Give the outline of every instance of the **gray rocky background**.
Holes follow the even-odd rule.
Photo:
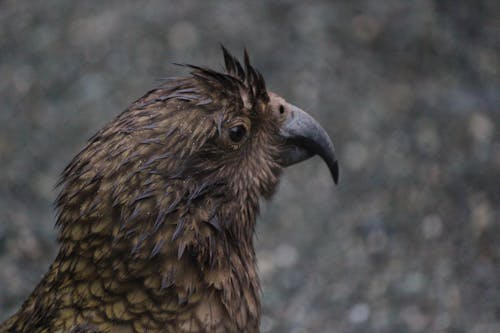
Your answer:
[[[263,286],[263,332],[413,332],[500,333],[500,2],[459,0],[369,1],[74,1],[52,0],[39,1],[5,0],[0,2],[0,320],[12,314],[46,271],[57,250],[52,204],[58,191],[53,188],[63,167],[83,146],[87,138],[164,77],[186,73],[171,62],[185,62],[222,68],[219,41],[238,55],[247,46],[255,65],[263,72],[269,87],[318,118],[335,140],[341,165],[341,183],[335,188],[323,163],[317,158],[288,169],[273,202],[265,203],[256,238]]]

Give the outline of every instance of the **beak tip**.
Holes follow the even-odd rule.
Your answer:
[[[335,161],[332,166],[331,171],[332,175],[335,185],[338,185],[339,175],[339,168],[338,163],[339,162]]]

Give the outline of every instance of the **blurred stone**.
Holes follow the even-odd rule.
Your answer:
[[[275,250],[274,255],[274,260],[275,264],[279,267],[283,267],[284,268],[292,266],[297,262],[298,257],[298,253],[296,248],[287,244],[282,244]]]
[[[441,219],[438,215],[429,215],[425,217],[424,218],[422,222],[422,230],[423,234],[426,239],[434,239],[440,237],[442,232],[443,227]]]
[[[446,331],[449,327],[451,323],[451,319],[448,313],[444,312],[437,315],[432,326],[433,330],[437,332]]]
[[[364,167],[367,161],[368,157],[368,152],[365,146],[358,142],[349,142],[345,144],[345,151],[343,156],[343,160],[346,166],[355,171],[359,170]]]
[[[479,51],[479,66],[482,71],[490,75],[500,75],[500,63],[498,55],[498,51],[493,49],[484,49]]]
[[[433,154],[437,152],[440,146],[440,141],[438,133],[435,127],[432,122],[427,119],[419,122],[417,129],[417,137],[416,137],[419,148],[422,151],[429,154]]]
[[[18,268],[10,263],[4,262],[6,263],[2,263],[2,269],[0,275],[2,279],[2,283],[6,289],[13,293],[18,293],[22,288],[23,279],[21,277],[21,273]]]
[[[198,33],[196,28],[191,22],[187,21],[181,21],[176,23],[169,29],[168,36],[169,43],[172,47],[178,51],[182,51],[193,47],[198,41]]]
[[[371,316],[371,320],[373,323],[373,327],[375,331],[377,331],[386,332],[391,322],[391,319],[387,309],[383,308],[379,309],[375,307],[372,315]]]
[[[9,152],[10,148],[12,147],[9,143],[6,137],[0,133],[0,158],[4,158]],[[0,175],[0,181],[3,177],[3,175]]]
[[[42,247],[38,239],[34,234],[31,229],[23,228],[20,236],[18,246],[20,247],[23,256],[31,260],[40,259],[43,255]]]
[[[297,14],[296,18],[300,23],[296,25],[296,29],[301,33],[304,38],[313,38],[321,40],[322,34],[324,34],[325,22],[324,20],[319,20],[318,18],[323,16],[326,9],[324,4],[318,3],[310,3],[306,5],[304,4],[297,6]]]
[[[411,305],[404,308],[403,309],[400,314],[401,319],[406,323],[411,332],[419,332],[425,329],[429,323],[429,317],[424,314],[416,305]]]
[[[320,89],[318,89],[320,84],[317,79],[315,73],[311,71],[302,70],[294,74],[293,80],[293,84],[292,88],[295,95],[306,103],[308,112],[312,112],[316,110],[319,101],[319,97]]]
[[[403,292],[407,294],[415,294],[421,291],[424,286],[424,280],[423,275],[419,272],[413,272],[415,273],[408,274],[402,281],[400,286]]]
[[[437,279],[445,280],[449,278],[449,276],[453,273],[450,261],[451,260],[447,258],[445,259],[443,258],[438,261],[434,268],[434,273]]]
[[[492,322],[488,323],[477,323],[473,324],[473,326],[470,332],[471,333],[498,333],[500,330],[500,323]]]
[[[276,268],[273,259],[272,254],[268,251],[260,251],[257,253],[258,261],[258,266],[261,279],[265,280],[267,278],[272,274],[273,274]]]
[[[493,152],[492,160],[493,162],[493,167],[498,171],[496,172],[500,172],[500,143],[496,143],[498,144],[494,144],[492,148]]]
[[[352,19],[352,24],[353,28],[354,36],[359,39],[366,42],[371,41],[378,35],[381,29],[381,25],[379,21],[374,17],[364,14],[356,16]]]
[[[382,278],[374,277],[373,277],[369,285],[369,296],[372,298],[376,298],[383,297],[385,294],[387,290],[387,281]]]
[[[274,319],[268,316],[264,315],[261,320],[261,325],[260,327],[262,332],[270,332],[272,331],[274,326],[275,326],[275,322]]]
[[[476,232],[480,233],[491,225],[493,221],[494,213],[489,202],[487,200],[484,194],[474,194],[470,199],[470,205],[471,214],[470,218],[473,226]]]
[[[494,123],[490,120],[488,116],[483,113],[476,112],[470,117],[469,127],[469,131],[475,140],[482,143],[490,141],[492,136],[494,132]]]
[[[462,304],[462,296],[461,289],[456,285],[448,285],[447,288],[445,292],[445,296],[444,300],[447,307],[452,311],[456,311]]]
[[[429,184],[436,186],[439,186],[443,181],[443,171],[439,163],[434,163],[426,167],[428,168],[428,169],[426,173],[426,177],[428,180]]]
[[[42,198],[49,202],[53,199],[55,193],[54,188],[57,182],[57,178],[54,174],[45,173],[41,174],[38,174],[34,181],[32,185],[34,187],[34,191]]]
[[[102,97],[107,91],[108,84],[107,86],[105,79],[101,74],[93,73],[88,73],[88,74],[81,76],[78,82],[78,91],[82,98],[88,102],[93,101]]]
[[[410,85],[404,82],[391,82],[383,86],[382,95],[387,102],[388,106],[386,111],[401,112],[407,111],[414,104],[415,96],[415,92],[412,90]]]
[[[297,327],[299,328],[294,328],[289,332],[292,333],[308,333],[308,332],[305,328],[301,327]]]
[[[368,252],[373,253],[378,253],[383,252],[386,247],[387,243],[387,236],[383,230],[378,229],[369,233],[367,239],[367,246]]]
[[[354,288],[346,283],[338,282],[339,283],[335,283],[329,288],[331,288],[331,292],[330,296],[331,300],[333,303],[337,302],[341,302],[347,299],[351,296],[353,290],[351,289]]]
[[[18,94],[26,94],[30,89],[32,85],[33,78],[34,72],[33,74],[33,70],[30,66],[26,65],[17,69],[12,77],[14,87],[12,88],[16,89]]]
[[[290,245],[286,244],[282,244],[272,251],[258,251],[258,265],[260,274],[262,279],[265,279],[271,275],[279,268],[287,268],[293,266],[297,262],[298,258],[298,253],[296,248]]]
[[[36,49],[42,50],[53,45],[55,41],[58,37],[59,31],[53,30],[50,26],[46,25],[42,25],[32,33],[32,40],[33,44]]]
[[[356,324],[362,323],[368,320],[368,319],[370,315],[370,308],[368,304],[364,303],[360,303],[355,305],[350,309],[349,314],[349,321]]]
[[[347,265],[348,265],[353,268],[359,268],[366,267],[368,259],[366,250],[364,246],[356,245],[353,244],[353,246],[347,250],[347,253],[345,253],[345,260],[347,261]]]
[[[78,17],[78,19],[72,21],[69,30],[72,37],[71,40],[76,45],[103,43],[109,40],[110,36],[114,35],[120,27],[120,18],[122,11],[118,8],[113,8],[115,9],[98,11],[96,14],[82,17]]]

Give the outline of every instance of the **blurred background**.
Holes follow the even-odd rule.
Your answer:
[[[63,168],[97,130],[163,78],[186,74],[185,70],[170,63],[183,62],[223,68],[219,41],[240,56],[245,46],[271,88],[318,119],[332,136],[338,151],[341,168],[341,183],[335,188],[325,165],[317,158],[288,169],[273,201],[264,205],[257,233],[257,248],[263,288],[263,332],[416,332],[499,333],[500,325],[500,2],[495,0],[333,1],[110,1],[3,1],[0,8],[0,321],[14,312],[35,286],[55,256],[57,247],[52,204],[58,192],[54,187]]]

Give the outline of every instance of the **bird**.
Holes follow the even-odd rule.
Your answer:
[[[261,201],[273,197],[284,168],[318,155],[325,161],[336,185],[340,174],[332,140],[322,126],[310,115],[267,88],[263,76],[251,63],[246,49],[242,62],[221,45],[225,67],[221,72],[201,65],[179,64],[190,71],[186,76],[166,79],[133,103],[94,135],[63,171],[59,183],[60,191],[55,203],[59,250],[48,271],[18,311],[0,325],[0,333],[54,333],[259,332],[261,313],[261,293],[254,242],[255,227]]]

